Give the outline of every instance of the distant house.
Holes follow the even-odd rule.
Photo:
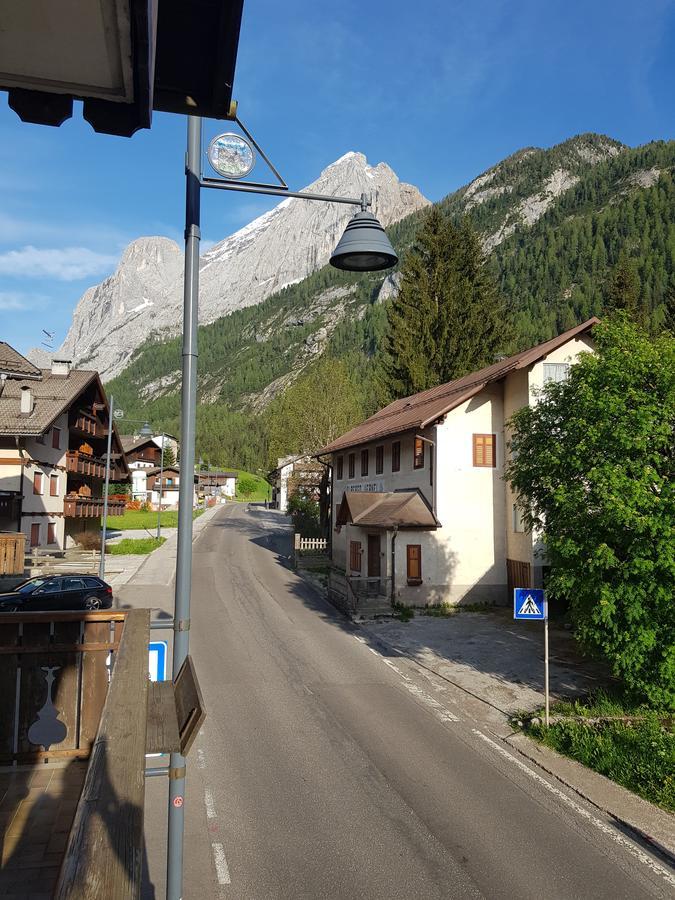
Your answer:
[[[163,439],[165,448],[171,448],[175,461],[178,451],[178,440],[170,434],[150,436],[124,435],[121,438],[125,456],[132,478],[131,494],[133,499],[143,502],[152,502],[151,490],[147,482],[148,470],[155,468],[159,471],[162,453],[161,452]]]
[[[50,369],[39,369],[4,342],[0,342],[0,530],[24,532],[29,546],[62,549],[74,542],[74,537],[86,531],[99,531],[103,505],[103,489],[108,430],[110,426],[108,402],[97,371],[72,369],[69,360],[54,360]],[[110,480],[125,481],[129,476],[119,436],[113,422],[112,431],[113,467]],[[108,512],[111,516],[123,514],[124,502],[110,500]]]
[[[199,494],[203,496],[221,498],[219,497],[234,498],[236,494],[236,489],[238,477],[237,472],[229,471],[209,470],[205,472],[199,472],[197,476],[197,481]]]
[[[325,476],[326,467],[309,455],[292,455],[278,459],[278,466],[268,474],[267,479],[272,487],[272,506],[283,512],[287,511],[289,499],[295,494],[299,492],[304,496],[319,500],[320,491],[322,480]]]
[[[345,573],[347,583],[356,596],[377,594],[414,607],[445,602],[505,602],[513,586],[541,586],[543,561],[535,555],[536,539],[524,530],[521,514],[508,484],[503,479],[509,436],[507,422],[517,409],[536,402],[537,391],[550,379],[562,380],[580,353],[592,350],[591,330],[597,319],[592,319],[551,340],[447,384],[396,401],[324,448],[319,455],[330,459],[333,529],[331,561]]]

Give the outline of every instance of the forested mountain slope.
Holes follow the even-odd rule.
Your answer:
[[[546,339],[601,311],[606,283],[622,252],[634,261],[648,314],[655,326],[664,318],[663,299],[668,286],[675,287],[675,142],[658,142],[632,149],[599,135],[581,135],[547,151],[530,148],[517,152],[438,204],[454,220],[466,215],[482,235],[484,247],[516,323],[514,351]],[[368,365],[379,344],[385,324],[385,300],[396,288],[396,275],[351,275],[326,267],[251,308],[240,310],[200,329],[199,430],[202,449],[215,460],[255,468],[265,457],[265,432],[258,414],[268,401],[325,351],[348,360],[363,377],[364,391],[369,392]],[[179,411],[180,341],[148,342],[137,351],[127,369],[109,385],[128,413],[144,411],[175,430]],[[387,230],[401,256],[411,246],[424,211],[409,216]],[[366,410],[372,409],[373,397],[364,397]]]

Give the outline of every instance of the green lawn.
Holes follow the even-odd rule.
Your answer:
[[[123,539],[116,544],[106,544],[106,553],[114,555],[145,555],[150,553],[162,545],[167,540],[163,536],[159,539],[150,537],[139,539]]]
[[[552,715],[581,717],[582,721],[555,722],[547,730],[544,725],[530,726],[528,733],[557,751],[578,761],[671,812],[675,811],[675,734],[670,713],[647,709],[600,693],[593,701],[554,704],[551,710]],[[617,721],[585,723],[584,718],[631,716],[644,717],[641,722],[627,723]]]
[[[242,470],[231,470],[237,472],[238,478],[236,500],[244,502],[262,502],[267,499],[271,499],[271,487],[267,481],[261,476]],[[245,490],[241,490],[242,486]]]
[[[150,530],[155,530],[157,525],[157,511],[128,510],[121,516],[113,516],[108,518],[108,531],[141,529],[146,528]],[[178,510],[164,510],[161,514],[161,525],[168,527],[178,527]],[[194,509],[193,514],[193,520],[203,513],[203,509]]]

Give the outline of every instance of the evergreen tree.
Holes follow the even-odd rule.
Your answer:
[[[512,335],[505,307],[493,278],[487,270],[479,238],[467,220],[456,226],[435,206],[427,215],[413,247],[403,264],[400,290],[388,309],[388,324],[377,372],[378,385],[383,402],[418,392],[452,380],[494,361],[497,353],[509,345]]]
[[[641,298],[641,287],[635,264],[622,250],[616,266],[612,272],[606,289],[605,306],[605,311],[610,314],[623,310],[634,322],[641,322],[643,318],[643,310]]]

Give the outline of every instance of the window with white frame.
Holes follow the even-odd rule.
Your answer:
[[[552,381],[557,382],[565,381],[569,376],[570,363],[543,363],[543,376],[544,384]]]

